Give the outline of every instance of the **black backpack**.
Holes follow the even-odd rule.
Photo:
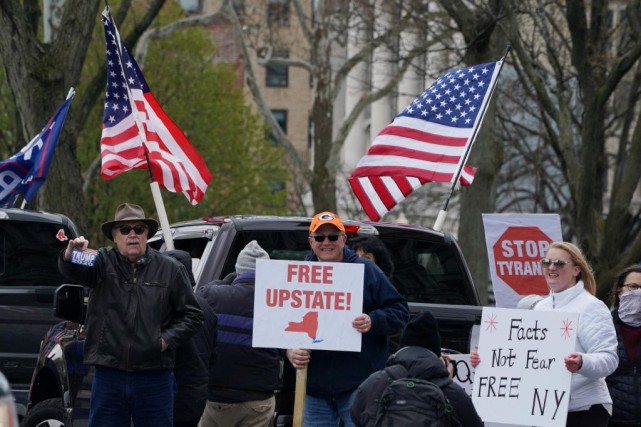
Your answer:
[[[379,401],[374,426],[379,427],[406,427],[411,426],[440,427],[461,426],[449,401],[440,388],[452,381],[448,378],[437,379],[433,382],[424,379],[408,377],[409,373],[403,365],[394,365],[383,369],[391,381],[385,388]]]

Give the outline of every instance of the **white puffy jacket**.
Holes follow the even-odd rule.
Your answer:
[[[579,318],[577,339],[575,351],[582,355],[583,365],[576,373],[572,374],[570,394],[569,411],[585,410],[595,404],[603,404],[611,414],[612,401],[604,378],[612,373],[618,366],[617,345],[617,340],[611,314],[606,305],[600,300],[585,290],[583,282],[579,281],[575,286],[558,293],[552,292],[533,308],[538,311],[558,311],[579,313]]]

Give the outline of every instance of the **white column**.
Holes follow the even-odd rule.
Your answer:
[[[337,135],[346,114],[346,85],[342,85],[335,98],[333,109],[333,135]],[[332,69],[334,73],[347,61],[347,50],[345,46],[341,46],[337,43],[332,43],[332,54],[331,61],[332,65]],[[342,152],[341,154],[341,161],[342,159]]]
[[[393,61],[394,55],[387,46],[381,46],[374,50],[372,65],[372,90],[376,91],[381,89],[391,80],[393,75],[398,71],[395,62]],[[391,94],[373,102],[371,106],[370,123],[368,147],[381,130],[391,122],[398,111],[395,110],[396,105],[394,91]],[[393,17],[388,13],[382,9],[383,1],[377,2],[377,10],[375,31],[379,29],[383,31],[391,26]]]
[[[362,112],[353,125],[347,137],[341,153],[341,159],[346,170],[352,170],[365,151],[368,143],[369,135],[366,128],[367,123]],[[356,65],[348,75],[346,80],[345,107],[345,118],[349,115],[360,98],[369,88],[369,63],[365,60]],[[353,24],[348,32],[347,57],[350,58],[360,51],[369,38],[369,34],[365,32],[359,16],[353,17],[358,21]]]

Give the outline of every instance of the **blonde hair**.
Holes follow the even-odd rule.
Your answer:
[[[576,245],[566,242],[552,242],[548,249],[561,249],[569,254],[574,264],[580,268],[580,272],[577,279],[583,281],[585,289],[592,295],[596,295],[596,282],[591,268],[581,251]]]

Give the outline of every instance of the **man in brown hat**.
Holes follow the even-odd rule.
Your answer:
[[[88,241],[82,236],[71,240],[59,259],[59,270],[68,279],[91,288],[86,321],[86,339],[84,349],[84,363],[95,366],[88,426],[117,426],[130,425],[130,419],[137,425],[171,426],[173,422],[173,408],[175,384],[172,370],[174,366],[175,350],[188,340],[202,324],[203,315],[194,296],[186,270],[178,261],[162,255],[147,245],[147,239],[157,231],[158,225],[155,219],[147,218],[139,205],[124,203],[117,208],[114,220],[102,224],[102,230],[106,237],[115,242],[116,247],[98,249],[95,262],[73,263],[77,259],[87,259],[73,252],[87,249]]]

